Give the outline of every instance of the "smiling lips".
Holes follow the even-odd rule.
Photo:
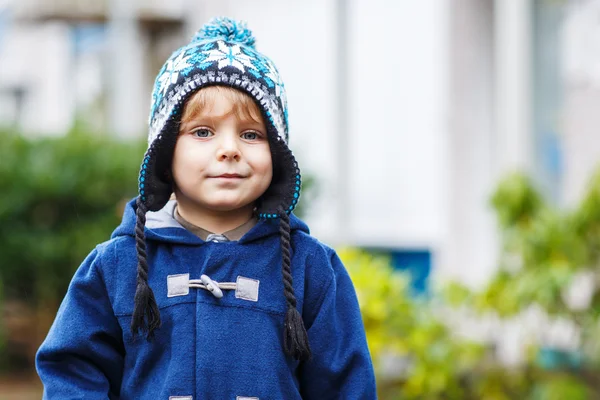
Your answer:
[[[213,177],[215,178],[219,178],[232,179],[239,179],[244,178],[244,176],[237,174],[222,174],[217,176]]]

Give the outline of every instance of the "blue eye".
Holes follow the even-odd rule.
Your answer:
[[[200,138],[206,138],[212,136],[212,132],[210,130],[203,128],[202,128],[194,131],[193,130],[193,135]]]
[[[243,139],[250,140],[254,140],[258,139],[259,136],[258,135],[256,132],[244,132],[242,135]]]

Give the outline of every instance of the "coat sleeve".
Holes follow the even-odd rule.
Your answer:
[[[124,355],[121,329],[114,315],[104,282],[100,272],[100,255],[97,247],[83,262],[73,277],[50,331],[36,354],[36,368],[44,386],[44,399],[95,399],[118,398],[122,376]]]
[[[372,400],[377,398],[373,366],[367,344],[364,327],[354,287],[346,270],[336,253],[329,248],[331,266],[333,270],[333,277],[320,299],[315,305],[316,313],[306,328],[313,356],[311,360],[301,365],[299,377],[303,399],[345,399],[349,400],[358,399]]]

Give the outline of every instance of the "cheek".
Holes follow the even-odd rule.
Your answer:
[[[173,157],[172,168],[182,171],[192,169],[196,170],[200,169],[204,169],[208,162],[209,156],[204,148],[199,146],[195,143],[189,143],[185,141],[179,142],[175,149]]]
[[[201,163],[200,161],[200,157],[194,155],[191,146],[178,142],[173,155],[173,160],[171,166],[172,176],[176,184],[183,181],[187,180],[191,177],[196,175]]]
[[[182,171],[184,170],[183,166],[184,162],[183,163],[184,156],[181,151],[181,147],[177,145],[174,152],[171,167],[171,173],[173,178],[176,182],[181,179],[180,178],[181,172]]]
[[[273,170],[270,152],[267,156],[263,155],[263,156],[257,158],[255,162],[255,170],[261,174],[263,179],[269,183],[272,181]]]

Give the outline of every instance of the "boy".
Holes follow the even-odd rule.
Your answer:
[[[302,180],[294,157],[287,145],[287,110],[283,86],[272,62],[254,49],[254,38],[242,24],[222,17],[205,25],[189,44],[173,53],[157,77],[151,112],[149,146],[140,171],[139,196],[126,207],[122,224],[115,230],[110,241],[98,245],[76,272],[54,323],[36,358],[36,366],[45,387],[45,398],[198,399],[376,399],[374,376],[358,305],[350,278],[334,251],[310,236],[306,225],[291,213],[298,200]]]

